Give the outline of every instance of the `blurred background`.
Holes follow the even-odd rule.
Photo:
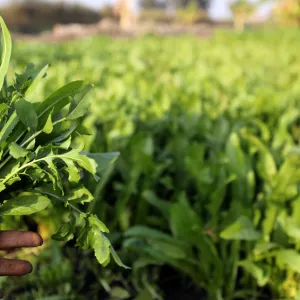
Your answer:
[[[232,27],[262,25],[274,21],[274,6],[286,6],[284,1],[280,4],[265,0],[242,1],[218,0],[95,0],[51,0],[36,0],[18,1],[0,0],[1,12],[12,30],[24,34],[34,34],[48,32],[49,37],[53,38],[100,33],[113,33],[117,35],[124,33],[138,35],[151,32],[173,34],[184,32],[192,32],[205,35],[213,27],[217,26]],[[81,26],[59,26],[68,24],[83,24]],[[288,6],[294,5],[293,0]],[[291,18],[294,13],[290,12]],[[82,26],[88,24],[93,26]]]
[[[64,243],[50,240],[61,220],[67,217],[63,211],[50,209],[39,215],[6,219],[1,229],[27,229],[38,231],[46,242],[39,249],[27,249],[7,254],[10,258],[19,257],[29,259],[34,265],[34,273],[22,278],[0,278],[0,285],[6,299],[42,299],[46,300],[83,299],[191,300],[196,299],[220,300],[247,299],[300,299],[300,103],[300,0],[251,1],[243,0],[70,0],[61,1],[31,0],[18,1],[0,0],[0,12],[12,33],[14,41],[10,74],[19,73],[30,63],[40,66],[51,64],[48,74],[38,88],[41,99],[71,80],[83,79],[94,84],[93,102],[82,123],[89,131],[85,139],[87,152],[120,152],[121,156],[97,184],[90,177],[82,180],[96,200],[91,204],[80,209],[95,213],[110,229],[109,238],[122,259],[132,269],[126,270],[111,263],[105,268],[98,265],[92,253],[76,251],[74,239]]]

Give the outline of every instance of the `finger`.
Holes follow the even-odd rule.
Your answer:
[[[40,235],[36,233],[27,231],[1,231],[0,234],[0,249],[4,250],[7,249],[25,247],[34,247],[41,246],[43,242],[43,241]]]
[[[20,260],[12,260],[8,259],[0,258],[0,276],[18,276],[25,275],[32,272],[32,266],[28,261]]]

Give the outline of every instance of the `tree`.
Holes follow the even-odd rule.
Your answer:
[[[300,0],[278,0],[278,4],[275,7],[273,13],[277,22],[282,25],[289,25],[300,26]]]
[[[196,0],[190,0],[187,5],[177,9],[176,14],[177,17],[180,22],[186,24],[190,25],[199,22],[204,19],[207,18],[207,14],[205,9],[199,7],[199,2]]]
[[[167,8],[171,6],[173,7],[180,8],[189,6],[191,3],[192,2],[196,2],[198,7],[198,8],[202,9],[207,10],[210,4],[211,0],[195,0],[197,1],[191,0],[166,0],[162,1],[154,0],[141,0],[141,2],[140,3],[142,8]]]
[[[230,7],[233,17],[234,23],[234,27],[239,31],[243,31],[245,26],[245,23],[250,16],[252,15],[255,10],[257,6],[257,4],[255,4],[251,3],[246,0],[236,0],[238,1],[231,2]]]
[[[209,5],[211,1],[209,0],[195,0],[197,1],[191,0],[178,0],[177,3],[178,1],[178,6],[181,7],[186,7],[190,5],[190,4],[195,2],[197,4],[198,8],[204,9],[204,10],[208,9]]]
[[[116,3],[115,10],[116,14],[120,17],[120,25],[123,30],[130,30],[134,28],[136,24],[137,16],[137,0],[118,0]]]
[[[140,0],[140,5],[142,9],[156,9],[165,8],[166,4],[165,2],[154,0]],[[166,0],[166,2],[171,1],[173,0]]]

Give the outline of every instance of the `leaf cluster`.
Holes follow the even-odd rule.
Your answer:
[[[103,162],[108,165],[105,159],[107,154],[91,154],[84,152],[84,144],[82,140],[82,135],[88,133],[87,129],[81,126],[81,120],[87,113],[87,106],[90,100],[89,93],[93,86],[82,81],[74,81],[65,85],[44,99],[35,91],[47,73],[48,66],[37,68],[30,63],[22,74],[16,74],[12,84],[7,83],[6,76],[8,71],[12,45],[10,34],[2,18],[0,20],[3,34],[2,51],[2,59],[0,69],[0,190],[1,199],[0,216],[11,216],[28,215],[39,212],[51,205],[54,207],[62,204],[69,213],[69,222],[62,225],[53,238],[60,241],[66,241],[77,235],[77,246],[84,250],[94,249],[96,258],[100,264],[107,265],[111,254],[119,265],[123,265],[111,245],[106,235],[109,231],[102,222],[94,215],[83,212],[77,207],[92,201],[93,197],[81,182],[86,173],[91,174],[97,182],[100,176],[99,169],[103,166]],[[108,154],[111,163],[117,157],[118,153]]]

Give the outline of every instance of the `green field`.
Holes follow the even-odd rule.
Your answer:
[[[91,103],[82,122],[91,135],[85,136],[86,150],[92,152],[120,152],[120,156],[98,184],[86,176],[82,179],[96,199],[87,209],[96,214],[110,229],[109,239],[125,264],[133,269],[125,270],[111,262],[106,268],[97,265],[92,253],[76,252],[72,240],[65,244],[47,241],[42,252],[30,257],[37,267],[30,276],[19,279],[0,279],[8,299],[224,299],[300,299],[300,146],[300,33],[296,31],[250,31],[242,34],[218,32],[212,39],[203,40],[192,37],[149,37],[117,40],[102,37],[57,44],[15,42],[11,70],[23,70],[29,61],[39,66],[51,63],[47,76],[38,88],[38,97],[44,97],[69,81],[81,79],[94,84]],[[58,230],[56,219],[65,217],[50,209],[45,213],[33,216],[27,224],[36,222],[44,238]],[[24,226],[23,218],[6,219],[5,227],[10,228]]]

